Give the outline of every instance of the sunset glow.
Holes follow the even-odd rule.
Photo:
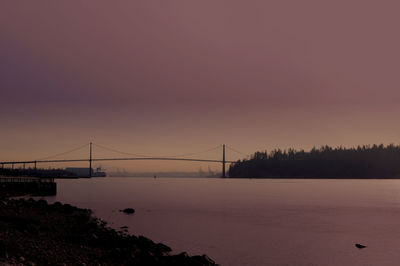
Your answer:
[[[267,149],[291,147],[309,149],[318,145],[347,146],[378,143],[398,143],[400,127],[396,121],[400,96],[398,72],[400,37],[396,34],[400,19],[397,12],[400,5],[390,0],[378,5],[373,1],[326,1],[302,1],[173,1],[169,3],[162,1],[22,1],[8,1],[0,3],[0,91],[0,118],[3,125],[0,132],[0,160],[35,159],[67,150],[91,141],[131,153],[164,155],[195,152],[226,143],[246,153]],[[144,163],[138,166],[130,162],[120,162],[117,167],[140,170],[197,170],[208,165],[169,162],[165,164]],[[238,160],[241,155],[227,154]],[[219,159],[219,153],[212,154]]]

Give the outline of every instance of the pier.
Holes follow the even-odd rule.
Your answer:
[[[25,177],[0,177],[0,191],[24,193],[32,194],[40,196],[47,196],[56,195],[57,187],[56,183],[53,178],[47,178]]]

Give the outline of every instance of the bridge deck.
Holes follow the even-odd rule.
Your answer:
[[[0,162],[0,165],[21,164],[26,164],[45,163],[49,163],[72,162],[85,162],[94,161],[92,162],[99,161],[111,161],[144,160],[150,160],[173,161],[184,161],[199,162],[228,163],[232,163],[236,161],[229,161],[206,159],[177,158],[159,157],[145,157],[139,158],[135,157],[133,158],[104,158],[82,159],[70,159],[48,160],[26,161],[8,161]]]

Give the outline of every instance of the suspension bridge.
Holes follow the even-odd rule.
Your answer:
[[[221,176],[225,178],[226,176],[226,164],[236,162],[231,160],[226,160],[226,149],[238,153],[247,157],[248,155],[224,144],[213,148],[198,152],[171,156],[149,156],[124,152],[97,144],[90,142],[90,143],[71,150],[47,157],[35,160],[17,161],[1,161],[0,164],[2,168],[9,166],[13,169],[15,165],[22,165],[24,169],[28,165],[33,165],[34,170],[38,168],[38,164],[49,163],[83,162],[88,162],[89,166],[88,171],[88,176],[92,177],[93,173],[92,166],[93,162],[116,161],[135,161],[142,160],[165,161],[176,161],[199,162],[220,163],[222,167]],[[110,151],[119,153],[130,157],[108,157],[94,158],[93,153],[93,146],[95,146]],[[87,148],[89,145],[88,158],[68,159],[49,159],[52,158],[57,157],[71,153],[84,148]],[[201,153],[209,152],[218,149],[222,149],[222,159],[184,158],[185,157],[197,155]]]

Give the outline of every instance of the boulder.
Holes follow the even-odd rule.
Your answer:
[[[355,248],[356,247],[360,249],[366,248],[366,246],[361,244],[357,244],[359,243],[355,244]]]
[[[122,210],[120,210],[120,211],[126,214],[132,214],[136,211],[132,208],[126,208]]]

